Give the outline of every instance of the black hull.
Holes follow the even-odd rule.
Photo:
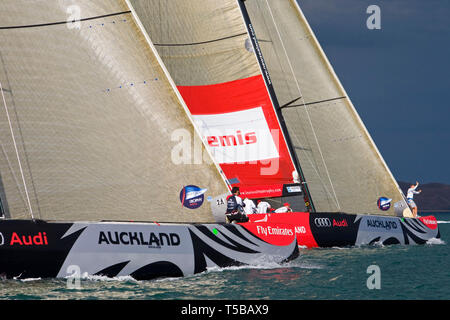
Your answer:
[[[380,244],[384,245],[399,244],[403,245],[424,244],[433,238],[439,239],[440,235],[436,220],[433,216],[416,219],[365,215],[328,213],[304,213],[264,214],[250,215],[251,222],[240,224],[170,224],[110,222],[80,222],[68,223],[22,220],[0,220],[0,276],[8,278],[64,278],[73,275],[77,269],[79,275],[98,275],[110,277],[131,276],[139,281],[163,277],[180,277],[206,271],[209,267],[223,267],[260,264],[266,262],[275,262],[280,263],[294,259],[299,255],[299,247],[344,247]]]
[[[440,239],[440,234],[436,219],[432,216],[417,218],[419,219],[383,216],[337,213],[318,213],[296,212],[294,213],[282,213],[260,214],[250,215],[251,224],[242,224],[252,230],[258,235],[258,229],[253,227],[253,229],[251,223],[260,223],[265,222],[266,224],[273,225],[278,223],[289,224],[296,235],[299,246],[311,248],[316,247],[347,247],[379,244],[384,245],[398,244],[403,245],[409,245],[424,244],[433,239]]]
[[[298,257],[298,247],[294,236],[291,245],[279,246],[270,244],[253,235],[240,225],[197,224],[113,223],[67,223],[21,220],[0,220],[0,275],[7,278],[23,279],[28,278],[65,278],[74,274],[74,270],[78,270],[79,275],[98,275],[110,277],[131,276],[137,280],[145,280],[163,277],[179,277],[202,272],[209,267],[221,267],[249,265],[263,261],[285,262]]]

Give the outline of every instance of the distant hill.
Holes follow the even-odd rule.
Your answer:
[[[429,183],[425,184],[419,184],[418,189],[422,189],[422,193],[414,196],[414,200],[418,207],[419,211],[450,211],[450,185],[439,183]],[[415,184],[416,183],[397,181],[405,196],[407,191],[411,184]]]

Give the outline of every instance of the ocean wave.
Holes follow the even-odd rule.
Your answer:
[[[42,278],[27,278],[23,279],[19,279],[20,281],[25,282],[29,282],[38,281],[42,280]],[[14,278],[14,280],[17,280],[17,278]]]
[[[441,239],[436,238],[432,238],[430,239],[425,243],[428,245],[444,245],[447,243]]]
[[[315,270],[320,270],[326,268],[322,265],[321,265],[309,262],[301,262],[301,263],[295,266],[296,267],[298,267],[302,269]]]
[[[219,267],[218,266],[210,267],[207,268],[206,273],[213,272],[236,271],[236,270],[257,269],[263,269],[267,270],[288,267],[287,264],[283,264],[283,265],[275,263],[259,263],[261,264],[256,264],[239,266]]]
[[[125,276],[109,277],[101,275],[91,275],[87,273],[83,273],[80,278],[80,280],[97,281],[113,281],[128,282],[126,281],[134,282],[138,282],[137,280],[130,276]],[[67,279],[71,279],[75,277],[71,276],[68,276],[64,278]]]

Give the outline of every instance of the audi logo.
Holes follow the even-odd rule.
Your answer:
[[[330,227],[332,226],[331,222],[329,218],[316,218],[315,217],[314,222],[317,227]]]

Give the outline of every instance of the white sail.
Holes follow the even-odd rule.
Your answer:
[[[69,1],[57,0],[39,1],[17,0],[1,0],[0,5],[0,82],[3,89],[0,110],[0,196],[7,218],[37,218],[51,220],[100,220],[206,222],[214,221],[207,198],[227,193],[228,189],[222,177],[210,159],[199,164],[194,161],[180,165],[173,161],[173,148],[181,142],[173,138],[174,131],[184,130],[194,136],[192,123],[154,51],[133,17],[130,7],[122,0]],[[204,204],[194,211],[183,206],[180,201],[183,188],[192,185],[204,190]]]
[[[245,43],[248,36],[242,20],[240,11],[235,0],[212,0],[204,1],[194,0],[190,1],[178,0],[159,1],[153,0],[129,0],[132,6],[136,12],[169,71],[177,86],[184,85],[203,85],[220,83],[245,78],[259,74],[259,68],[251,52],[246,49]]]
[[[248,43],[248,35],[244,34],[243,12],[239,11],[239,1],[156,1],[130,0],[147,30],[180,90],[184,92],[186,87],[220,84],[261,74],[261,69],[257,71],[257,56],[261,59],[268,72],[268,78],[275,91],[272,102],[280,107],[290,138],[290,144],[300,164],[302,179],[306,181],[316,212],[339,212],[395,215],[394,208],[382,212],[377,205],[377,200],[382,197],[393,198],[392,203],[404,202],[403,195],[333,70],[295,1],[249,0],[242,3],[248,12],[252,29],[256,33],[261,49],[261,58]],[[216,103],[198,108],[193,107],[204,92],[186,90],[183,95],[192,112],[210,112],[215,109],[222,111],[222,107]]]
[[[282,195],[283,184],[293,183],[294,166],[261,72],[238,2],[234,0],[198,0],[182,1],[130,0],[130,3],[141,21],[184,99],[216,160],[233,186],[248,187],[252,188],[251,193],[245,193],[250,197],[257,197]],[[277,192],[266,192],[275,188]]]
[[[287,126],[311,195],[316,211],[325,212],[365,213],[394,215],[394,207],[386,211],[381,211],[377,206],[377,199],[384,197],[392,198],[394,203],[399,201],[404,202],[404,198],[395,180],[352,104],[295,0],[247,0],[245,4],[258,39]]]

